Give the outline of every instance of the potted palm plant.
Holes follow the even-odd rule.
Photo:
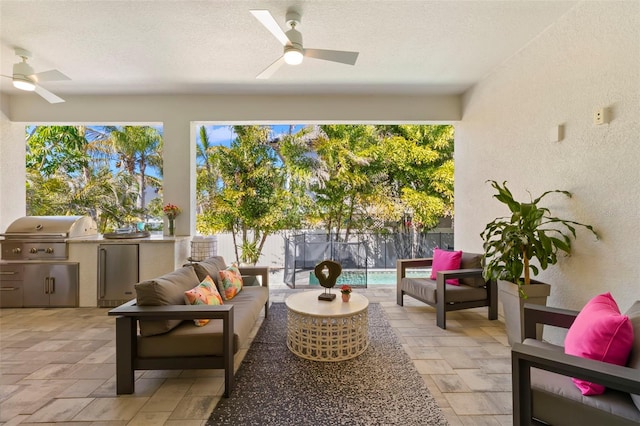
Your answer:
[[[559,254],[571,255],[572,241],[576,236],[576,227],[582,227],[590,231],[597,240],[598,236],[592,226],[551,216],[549,208],[539,206],[540,201],[549,194],[558,193],[571,198],[571,192],[559,190],[548,191],[527,203],[517,202],[504,181],[501,186],[497,181],[490,180],[491,185],[498,191],[493,197],[507,206],[512,216],[500,217],[487,224],[481,235],[484,249],[484,279],[498,279],[499,297],[503,305],[509,343],[521,342],[523,333],[522,316],[524,302],[544,305],[550,292],[550,285],[531,280],[531,274],[537,275],[539,271],[557,263]]]

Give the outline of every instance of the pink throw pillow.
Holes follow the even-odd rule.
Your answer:
[[[462,251],[447,251],[436,248],[434,251],[431,274],[430,278],[434,280],[437,278],[437,272],[441,271],[454,270],[460,269],[462,255]],[[446,284],[459,285],[459,279],[446,279]]]
[[[617,304],[609,292],[597,296],[590,300],[581,311],[570,328],[565,339],[565,353],[567,354],[614,364],[619,365],[625,365],[631,350],[634,336],[631,322],[627,315],[621,315]],[[598,395],[604,393],[604,386],[578,379],[572,378],[574,383],[583,395]]]

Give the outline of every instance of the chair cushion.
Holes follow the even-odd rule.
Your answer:
[[[640,413],[631,402],[629,395],[615,390],[607,389],[602,395],[594,396],[583,396],[569,377],[564,376],[543,370],[532,368],[531,373],[532,398],[533,416],[550,424],[569,424],[584,425],[637,424],[640,420]],[[562,347],[534,339],[525,339],[524,344],[557,351],[563,351]],[[619,417],[615,422],[611,417],[612,414]]]
[[[144,306],[184,305],[184,292],[193,288],[200,282],[192,266],[186,266],[157,278],[139,283],[135,285],[137,305]],[[183,321],[179,320],[140,320],[140,333],[144,336],[150,336],[165,333],[178,326]]]
[[[635,337],[632,346],[631,352],[626,366],[635,369],[640,369],[640,301],[636,301],[632,307],[624,313],[629,317],[629,319],[632,325],[633,331]],[[640,410],[640,394],[632,394],[631,397],[638,410]]]
[[[214,282],[210,276],[207,276],[199,285],[192,289],[187,291],[184,293],[185,303],[191,305],[222,305],[223,301]],[[205,326],[210,320],[208,319],[194,319],[195,326]]]
[[[475,269],[482,268],[482,261],[483,255],[474,253],[463,252],[460,265],[460,269]],[[486,284],[485,280],[480,276],[476,277],[470,278],[463,278],[459,279],[459,282],[464,285],[475,287],[484,287]]]
[[[430,279],[435,280],[437,277],[437,272],[443,271],[456,270],[460,269],[462,255],[462,251],[447,251],[436,248],[434,249],[431,273]],[[446,279],[446,284],[459,285],[459,280],[457,279]]]
[[[436,281],[426,278],[403,278],[401,282],[401,287],[404,292],[421,300],[427,303],[433,304],[437,304],[437,286]],[[446,290],[446,298],[445,303],[461,302],[483,300],[487,298],[487,290],[484,288],[477,288],[465,286],[448,286]]]
[[[565,339],[565,353],[572,355],[619,365],[626,365],[633,342],[633,330],[629,318],[625,315],[621,315],[617,304],[609,292],[592,298],[579,313],[569,330]],[[579,379],[571,379],[584,395],[598,395],[604,392],[605,386]]]

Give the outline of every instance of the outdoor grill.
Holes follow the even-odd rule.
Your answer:
[[[24,216],[11,223],[4,233],[0,235],[3,237],[1,259],[9,261],[42,260],[66,260],[68,256],[68,249],[67,240],[77,238],[85,237],[97,234],[97,227],[95,222],[91,217],[85,216]]]

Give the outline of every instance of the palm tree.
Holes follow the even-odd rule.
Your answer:
[[[155,128],[147,126],[125,126],[121,127],[110,127],[110,142],[117,154],[118,158],[117,166],[128,172],[131,176],[135,176],[138,184],[138,195],[136,205],[138,209],[144,209],[146,206],[146,190],[147,184],[157,185],[156,180],[146,174],[146,170],[148,166],[155,166],[160,168],[162,163],[162,158],[161,154],[162,146],[162,138],[159,132]]]

